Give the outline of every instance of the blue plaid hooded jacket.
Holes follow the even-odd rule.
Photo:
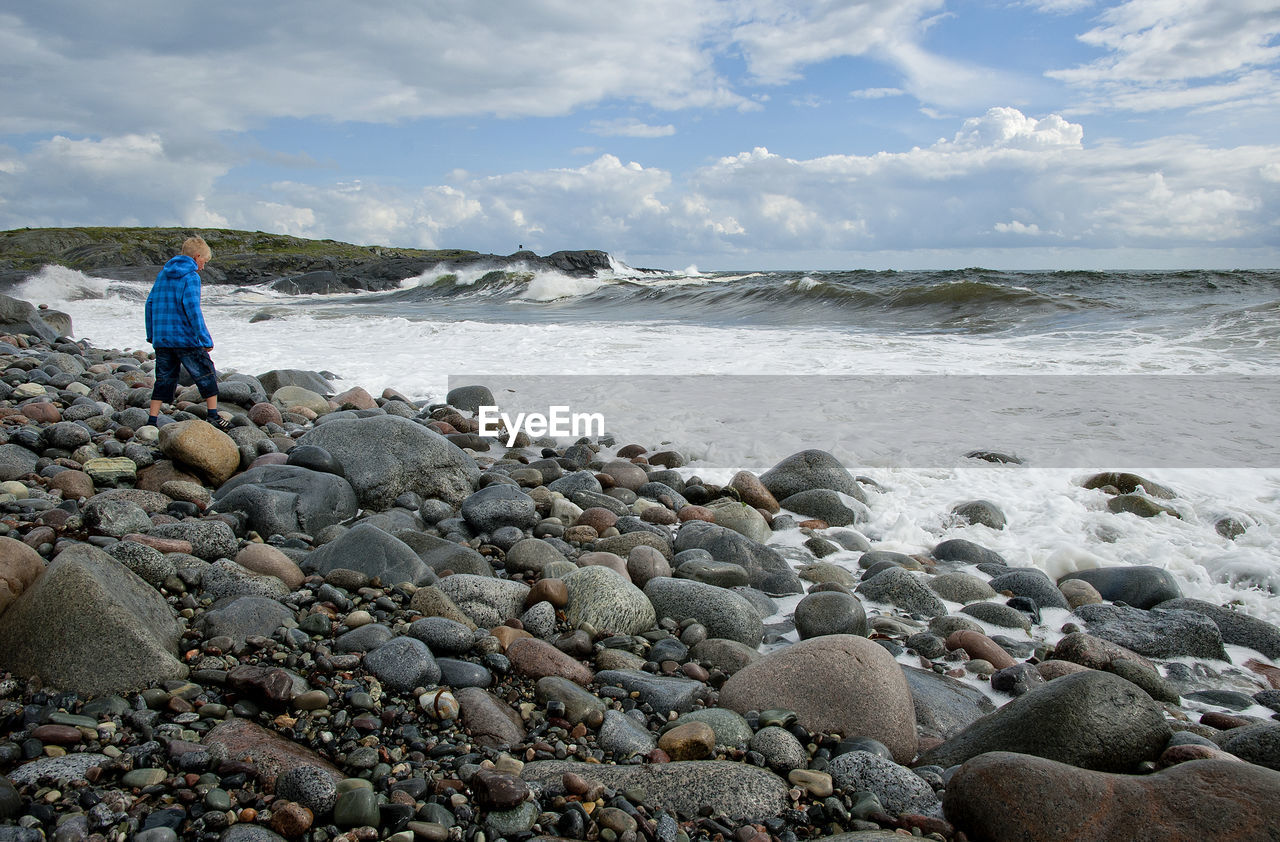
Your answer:
[[[211,348],[213,342],[204,321],[201,309],[201,281],[195,261],[190,256],[180,255],[170,259],[159,273],[146,301],[145,318],[147,341],[157,348]]]

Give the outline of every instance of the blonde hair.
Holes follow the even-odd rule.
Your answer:
[[[212,251],[204,239],[198,236],[188,237],[182,244],[181,254],[191,257],[203,257],[206,261],[212,257]]]

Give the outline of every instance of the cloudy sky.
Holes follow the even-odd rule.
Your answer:
[[[636,265],[709,269],[993,266],[1013,268],[1280,267],[1280,0],[484,0],[230,0],[199,4],[181,0],[0,0],[0,228],[75,225],[174,225],[245,228],[374,244],[509,251],[601,247]]]

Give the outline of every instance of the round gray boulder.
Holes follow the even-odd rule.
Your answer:
[[[535,501],[517,487],[504,484],[494,484],[473,493],[464,499],[461,506],[462,515],[468,523],[479,532],[488,533],[505,526],[512,526],[522,530],[533,526],[539,521]]]
[[[611,568],[603,566],[581,567],[563,578],[569,594],[565,611],[567,620],[575,628],[586,622],[598,630],[633,636],[656,625],[655,609],[646,594]]]
[[[763,636],[763,624],[759,615],[744,597],[726,589],[692,580],[663,577],[654,577],[647,582],[643,592],[652,604],[658,619],[669,617],[679,622],[691,617],[706,627],[711,637],[733,640],[751,647],[759,646]]]
[[[806,595],[797,605],[794,614],[796,628],[802,640],[832,634],[847,634],[865,637],[870,633],[865,611],[860,601],[854,596],[838,591],[820,591]]]

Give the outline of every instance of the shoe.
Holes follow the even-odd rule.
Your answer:
[[[228,418],[220,413],[216,413],[215,417],[210,417],[209,421],[215,428],[225,433],[229,433],[234,426]]]

